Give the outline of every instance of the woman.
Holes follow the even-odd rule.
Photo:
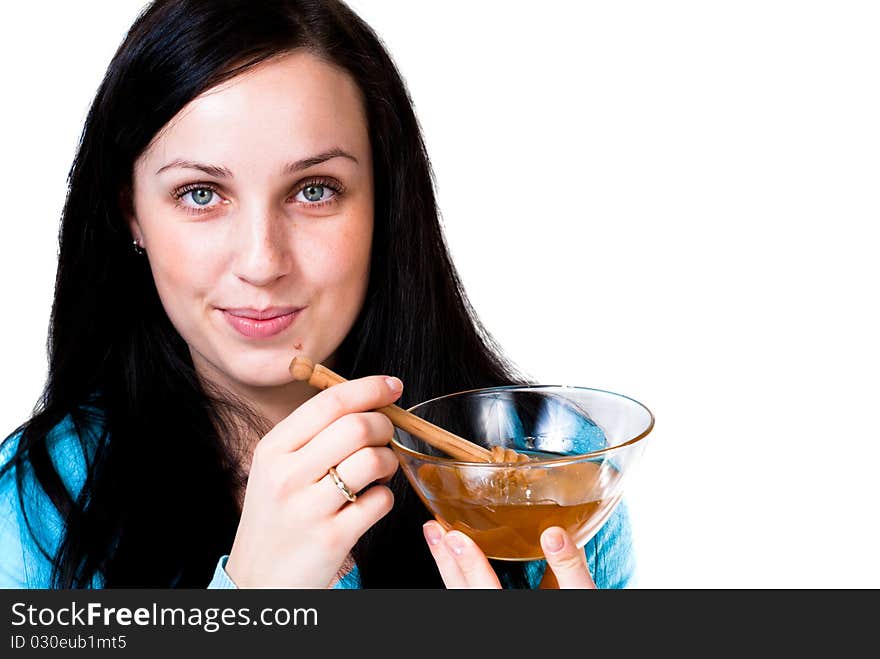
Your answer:
[[[91,108],[71,173],[60,235],[60,251],[50,335],[50,371],[38,412],[3,443],[0,478],[0,580],[7,587],[537,587],[623,587],[631,577],[629,527],[622,507],[583,551],[560,529],[548,529],[543,538],[547,563],[491,563],[464,534],[444,531],[410,490],[387,443],[393,431],[385,416],[369,411],[394,402],[405,407],[456,390],[526,381],[500,354],[468,305],[444,244],[436,209],[429,162],[405,86],[375,33],[339,0],[161,0],[146,7],[117,51]],[[291,378],[286,368],[295,354],[308,355],[353,381],[320,393]],[[353,503],[341,496],[334,477],[359,494]]]

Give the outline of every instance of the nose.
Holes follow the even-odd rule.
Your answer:
[[[235,256],[233,271],[236,276],[256,286],[266,286],[288,273],[291,268],[292,255],[288,242],[289,221],[281,211],[277,211],[267,206],[259,206],[242,212],[237,223],[237,230],[234,234],[234,242],[233,249]]]

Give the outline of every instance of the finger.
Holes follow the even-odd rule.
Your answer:
[[[544,588],[575,589],[597,589],[588,569],[584,550],[577,547],[569,535],[560,527],[550,527],[541,534],[541,545],[547,561],[547,569],[539,587]]]
[[[393,436],[394,430],[393,424],[384,414],[377,412],[349,413],[332,423],[296,452],[298,467],[305,477],[310,477],[314,483],[322,478],[330,466],[337,466],[360,449],[371,446],[375,447],[387,445]]]
[[[399,465],[398,458],[390,448],[384,447],[367,447],[357,451],[340,463],[336,468],[337,475],[353,494],[357,494],[375,482],[387,482],[397,469]],[[328,473],[320,480],[318,484],[324,492],[318,499],[318,514],[325,514],[337,511],[349,502],[340,490],[332,476]]]
[[[445,534],[442,543],[445,550],[451,554],[461,572],[465,584],[459,587],[482,589],[501,588],[498,578],[484,554],[472,539],[460,531],[454,530]]]
[[[381,485],[374,485],[362,492],[354,503],[346,503],[336,515],[335,521],[351,539],[352,545],[373,525],[393,509],[394,497],[392,492],[388,487]]]
[[[447,532],[438,522],[432,520],[423,525],[423,532],[428,546],[445,586],[450,589],[467,587],[464,576],[457,562],[451,553],[444,546],[443,539]]]
[[[310,398],[275,426],[261,441],[272,448],[283,451],[295,451],[307,443],[317,434],[333,422],[347,414],[375,410],[391,404],[398,399],[402,391],[402,383],[398,378],[385,376],[369,376],[334,385]]]

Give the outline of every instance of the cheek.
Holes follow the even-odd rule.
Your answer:
[[[325,241],[323,246],[313,251],[316,256],[314,263],[316,273],[325,286],[334,287],[340,297],[351,300],[361,299],[368,280],[372,231],[372,223],[362,222],[338,232],[330,239]]]
[[[222,267],[217,258],[218,251],[206,241],[185,237],[174,232],[165,232],[161,234],[151,233],[149,259],[156,287],[167,312],[173,321],[182,321],[185,316],[199,308],[192,304],[194,299],[202,298],[214,287]]]

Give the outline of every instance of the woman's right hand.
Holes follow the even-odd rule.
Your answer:
[[[391,404],[399,398],[402,388],[400,379],[370,376],[341,383],[320,392],[301,405],[263,437],[254,451],[240,521],[226,567],[227,574],[238,587],[307,588],[327,588],[361,535],[392,509],[392,492],[386,485],[398,467],[398,459],[387,445],[393,435],[393,425],[383,413],[371,411]],[[338,475],[351,491],[358,494],[355,502],[349,502],[327,471],[334,466]]]

